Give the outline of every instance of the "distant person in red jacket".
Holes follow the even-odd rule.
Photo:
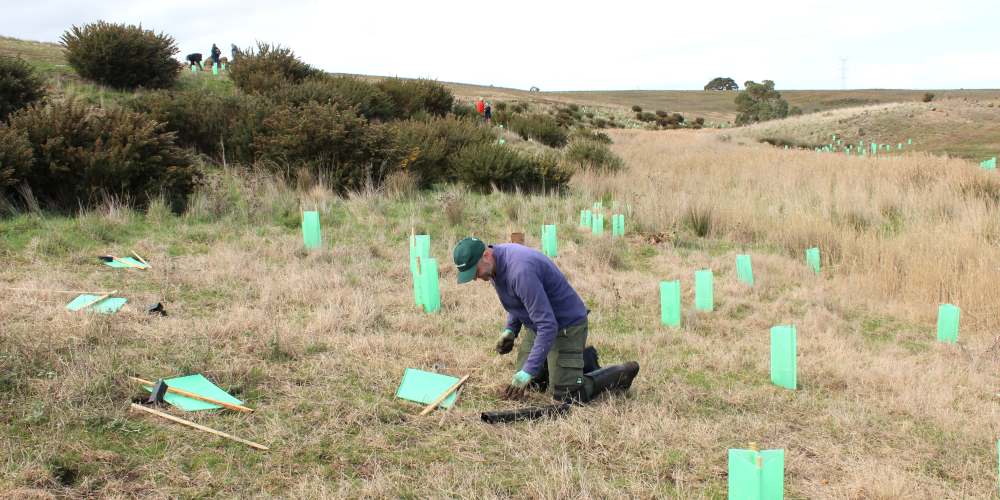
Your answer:
[[[479,98],[476,103],[476,108],[477,112],[481,115],[483,115],[485,111],[485,103],[483,99]]]

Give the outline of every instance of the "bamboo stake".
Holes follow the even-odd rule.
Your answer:
[[[459,388],[470,378],[471,374],[465,376],[449,388],[431,403],[422,410],[420,414],[422,416],[430,413],[443,401]]]
[[[252,413],[254,410],[250,408],[240,405],[216,400],[194,393],[168,386],[167,391],[181,395],[190,398],[217,405],[222,406],[229,409],[246,413]],[[156,383],[136,377],[130,377],[128,378],[133,381],[145,385],[152,386]]]
[[[148,263],[140,256],[135,251],[131,251],[132,255],[136,257],[142,264],[148,267],[150,267]]]
[[[77,310],[83,310],[88,308],[106,299],[112,295],[117,293],[119,291],[115,290],[113,292],[107,293],[96,298],[91,300],[91,301],[86,303]]]
[[[152,414],[177,423],[199,430],[241,443],[256,449],[267,451],[270,449],[263,445],[237,437],[209,427],[205,426],[153,409],[132,403],[130,407],[134,410],[138,410]]]

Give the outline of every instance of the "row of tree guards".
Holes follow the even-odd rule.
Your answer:
[[[226,68],[226,63],[221,63],[221,68],[219,63],[214,63],[213,61],[212,67],[212,71],[213,75],[219,75],[220,69],[225,72]],[[192,64],[190,67],[192,73],[198,73],[199,69],[198,65]]]
[[[784,449],[758,451],[752,442],[749,449],[728,449],[728,490],[730,499],[762,499],[783,498],[784,469]],[[438,263],[431,255],[431,237],[425,234],[410,232],[410,265],[415,305],[428,313],[438,312],[441,306]],[[797,333],[795,325],[777,325],[770,329],[770,379],[774,385],[791,390],[797,390]],[[661,325],[679,329],[682,318],[681,281],[660,281]],[[695,270],[695,310],[702,312],[712,312],[714,308],[714,275],[711,269]],[[959,325],[960,309],[953,304],[941,304],[938,312],[937,337],[940,342],[957,343]],[[302,229],[305,248],[309,250],[319,249],[322,245],[319,212],[307,211],[302,213]],[[546,224],[541,227],[541,239],[542,253],[554,259],[558,253],[557,225]],[[594,235],[603,234],[603,217],[600,204],[595,202],[594,209],[581,210],[581,226],[591,228]],[[750,287],[755,284],[750,254],[736,255],[736,274],[738,281]],[[819,247],[805,249],[805,264],[818,276],[821,271],[821,256]],[[616,213],[612,218],[612,237],[624,236],[624,216]],[[513,242],[524,244],[523,233],[511,233]],[[996,446],[1000,458],[1000,440]]]
[[[866,144],[863,140],[859,141],[857,145],[851,144],[847,144],[835,134],[832,134],[832,139],[830,143],[813,148],[817,152],[827,152],[829,153],[842,152],[847,155],[851,155],[864,156],[869,155],[876,156],[880,154],[889,154],[893,152],[893,145],[874,142]],[[904,146],[903,142],[898,143],[895,147],[896,152],[902,152],[905,147],[913,144],[912,139],[908,139]],[[786,144],[785,149],[790,149]]]

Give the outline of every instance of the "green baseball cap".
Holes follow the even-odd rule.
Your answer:
[[[479,239],[472,237],[466,237],[456,244],[453,254],[453,258],[458,270],[458,283],[461,284],[474,280],[476,276],[477,265],[486,249],[486,245]]]

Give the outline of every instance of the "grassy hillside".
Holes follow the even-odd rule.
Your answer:
[[[928,103],[914,102],[851,108],[812,114],[759,124],[739,130],[735,134],[776,143],[790,143],[809,148],[830,143],[834,133],[847,144],[855,144],[859,141],[874,142],[896,146],[912,138],[916,144],[906,150],[952,155],[977,161],[1000,154],[1000,97],[984,98],[953,98]]]

